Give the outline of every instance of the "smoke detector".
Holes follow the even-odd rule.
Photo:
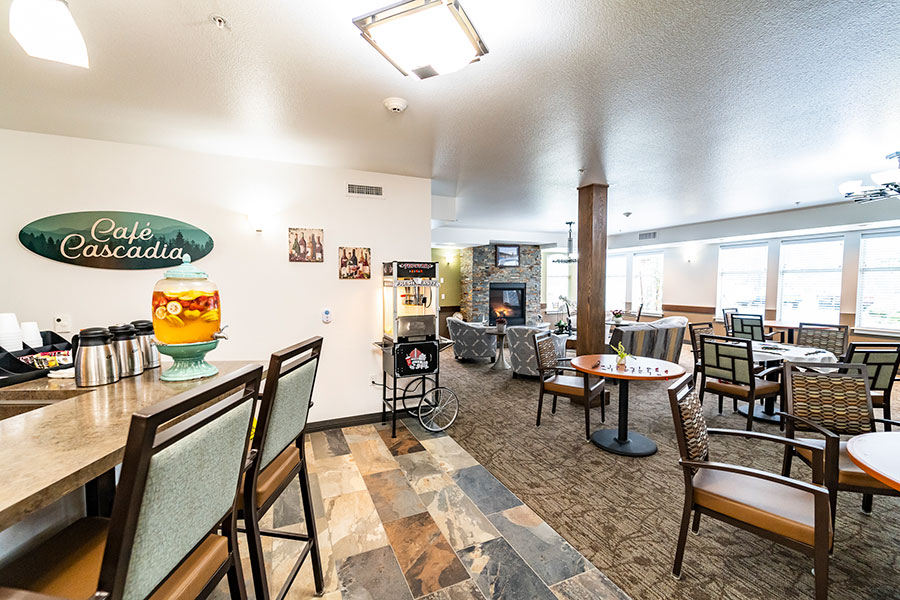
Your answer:
[[[396,97],[392,97],[384,99],[383,103],[387,110],[394,113],[401,113],[407,109],[408,105],[406,100],[402,98]]]

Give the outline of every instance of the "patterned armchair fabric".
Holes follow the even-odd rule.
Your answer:
[[[732,328],[732,336],[741,339],[750,339],[754,341],[765,341],[765,337],[763,329],[763,320],[761,316],[757,315],[735,314],[731,316]]]
[[[786,365],[787,411],[796,416],[813,422],[839,435],[857,435],[873,431],[872,410],[867,388],[867,378],[861,366],[839,364],[842,368],[834,372],[822,373],[812,370],[800,371],[795,369],[795,365]],[[793,424],[794,429],[800,431],[815,431],[798,421]],[[799,362],[804,367],[810,366]]]
[[[695,461],[706,461],[709,456],[709,437],[707,425],[702,412],[702,408],[697,389],[675,385],[670,393],[670,399],[676,424],[676,433],[680,439],[679,444],[684,459]]]
[[[840,357],[845,353],[849,339],[849,326],[843,325],[825,325],[805,323],[800,323],[796,341],[796,344],[800,346],[806,346],[823,349],[832,352],[835,356]]]
[[[620,341],[629,354],[659,359],[678,363],[688,322],[685,317],[670,317],[648,323],[620,326],[616,328],[612,335],[610,344],[616,347]]]
[[[534,347],[534,334],[538,333],[543,330],[535,327],[521,326],[512,326],[507,328],[507,336],[510,351],[509,358],[512,369],[515,374],[521,375],[538,376],[539,372]]]
[[[486,333],[482,325],[469,323],[448,316],[447,324],[450,337],[454,344],[454,356],[459,359],[490,359],[495,358],[497,350],[497,338]]]

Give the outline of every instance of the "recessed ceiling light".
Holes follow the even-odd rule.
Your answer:
[[[9,32],[29,56],[85,68],[90,68],[85,42],[65,0],[13,0],[9,14]]]
[[[228,20],[224,16],[217,14],[210,14],[210,21],[215,24],[218,29],[223,30],[231,30],[231,26]]]
[[[477,60],[489,51],[457,0],[406,0],[356,18],[352,21],[361,31],[363,37],[404,75],[412,73],[421,79],[456,71]]]

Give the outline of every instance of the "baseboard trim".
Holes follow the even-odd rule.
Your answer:
[[[368,424],[379,423],[381,420],[381,412],[354,416],[311,422],[307,424],[305,431],[308,433],[337,428],[349,427]]]

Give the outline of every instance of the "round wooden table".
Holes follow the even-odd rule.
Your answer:
[[[799,325],[800,324],[773,320],[767,320],[762,324],[771,331],[773,330],[787,331],[787,343],[792,344],[794,343],[794,338],[795,330],[799,329]]]
[[[879,481],[896,490],[900,490],[900,432],[877,432],[860,435],[852,438],[847,442],[847,451],[852,461],[864,471]]]
[[[617,355],[612,354],[577,356],[571,360],[571,367],[584,374],[619,380],[618,429],[601,429],[592,433],[591,442],[600,448],[619,455],[637,457],[653,455],[657,450],[656,443],[645,436],[628,430],[628,389],[630,381],[652,381],[673,379],[685,375],[685,369],[677,364],[652,358],[629,356],[626,360],[625,370],[619,370],[616,363]]]

